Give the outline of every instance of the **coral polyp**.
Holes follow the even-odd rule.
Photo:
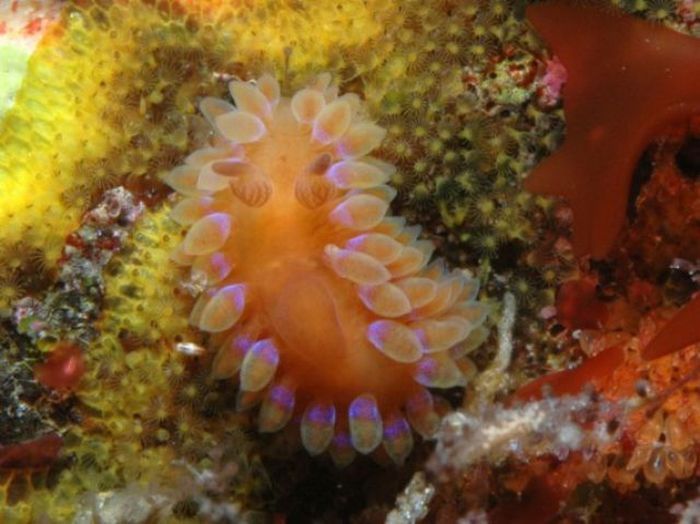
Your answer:
[[[447,270],[442,259],[430,261],[434,246],[430,241],[419,239],[420,229],[386,213],[396,192],[386,184],[395,167],[368,154],[381,144],[386,131],[370,121],[358,95],[341,95],[325,73],[289,98],[280,96],[280,86],[267,74],[255,82],[232,81],[229,86],[235,105],[216,98],[204,98],[200,108],[215,130],[209,144],[192,154],[166,177],[166,182],[183,196],[171,216],[188,230],[172,260],[191,268],[191,279],[204,289],[190,314],[190,323],[209,334],[211,346],[217,350],[211,374],[218,379],[239,378],[238,409],[245,409],[261,402],[257,423],[263,433],[279,430],[295,417],[300,419],[302,443],[312,456],[328,450],[339,466],[351,461],[357,451],[368,455],[381,445],[397,464],[403,461],[413,446],[411,427],[427,438],[435,431],[438,420],[429,388],[464,386],[470,335],[485,319],[486,307],[475,300],[479,283],[461,270]]]

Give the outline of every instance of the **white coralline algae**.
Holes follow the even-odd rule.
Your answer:
[[[626,410],[625,405],[615,404],[593,398],[590,394],[584,393],[576,396],[554,397],[509,407],[498,404],[485,405],[475,413],[459,411],[446,416],[438,433],[436,450],[430,464],[431,471],[438,475],[447,474],[452,471],[466,469],[482,461],[497,463],[509,456],[525,460],[530,457],[553,454],[563,459],[571,451],[597,447],[617,438],[617,433],[608,431],[610,421],[621,418]],[[585,425],[593,419],[593,425]]]
[[[402,493],[397,499],[395,509],[390,512],[386,520],[386,524],[413,524],[419,521],[427,515],[428,511],[428,506],[435,493],[435,488],[427,482],[423,473],[419,472],[413,476],[410,482]]]

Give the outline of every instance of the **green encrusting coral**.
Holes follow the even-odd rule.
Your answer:
[[[219,494],[222,499],[245,500],[258,495],[266,485],[265,476],[253,455],[252,445],[241,429],[245,418],[229,408],[235,401],[235,390],[222,388],[208,378],[208,362],[177,351],[178,344],[200,342],[187,326],[187,318],[191,303],[177,291],[179,285],[177,272],[162,271],[179,237],[179,230],[168,217],[170,206],[164,206],[140,221],[122,250],[105,269],[105,313],[99,324],[101,335],[91,343],[85,354],[87,370],[75,395],[79,423],[63,428],[63,455],[69,459],[68,466],[53,472],[49,488],[44,480],[17,500],[17,479],[11,475],[3,477],[5,486],[3,522],[25,522],[45,515],[57,522],[64,522],[90,510],[90,496],[127,489],[143,494],[153,493],[164,499],[152,511],[165,514],[199,493],[192,471],[212,470],[219,459],[232,472]]]
[[[539,45],[522,21],[520,9],[524,6],[504,1],[471,0],[464,2],[448,2],[450,8],[440,9],[436,3],[413,1],[402,3],[402,14],[395,19],[391,37],[395,45],[383,63],[365,76],[363,90],[389,135],[383,153],[400,167],[393,182],[401,195],[397,205],[402,215],[422,224],[439,242],[446,257],[457,265],[479,267],[489,293],[499,297],[505,289],[514,293],[520,308],[534,312],[551,301],[553,288],[566,269],[559,260],[532,247],[547,240],[543,235],[550,220],[551,202],[531,196],[521,191],[521,180],[536,160],[555,147],[564,124],[560,113],[538,104],[538,85],[532,81]],[[492,277],[499,274],[499,284]]]
[[[0,308],[9,304],[7,298],[23,287],[22,276],[31,258],[40,258],[44,267],[53,269],[67,235],[77,225],[81,215],[104,189],[136,180],[144,192],[156,191],[157,179],[175,165],[201,138],[196,105],[201,96],[222,96],[231,75],[246,77],[264,67],[281,70],[294,65],[294,76],[286,75],[290,82],[318,67],[329,67],[333,57],[350,45],[375,38],[381,28],[380,20],[394,9],[386,2],[349,2],[344,11],[329,6],[310,6],[306,12],[287,7],[270,12],[219,1],[190,3],[171,1],[153,3],[129,0],[125,1],[72,1],[65,4],[59,21],[50,28],[29,62],[27,73],[14,103],[0,123],[0,222],[0,255],[6,262],[0,265]],[[282,52],[294,43],[305,43],[305,51],[297,50],[292,57]],[[321,38],[312,37],[309,26],[322,21]],[[270,46],[270,56],[261,57],[261,48]]]

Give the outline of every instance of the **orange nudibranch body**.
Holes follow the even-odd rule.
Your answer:
[[[192,277],[206,282],[206,288],[192,310],[190,323],[211,334],[217,350],[212,372],[215,378],[240,377],[239,409],[259,404],[259,430],[276,432],[295,416],[300,417],[302,443],[312,455],[328,450],[340,466],[351,460],[356,450],[366,454],[382,445],[395,462],[402,462],[412,447],[411,427],[426,437],[434,432],[438,421],[428,389],[464,385],[463,357],[483,336],[484,306],[476,302],[477,282],[460,271],[448,271],[441,260],[431,261],[433,243],[418,239],[420,228],[407,226],[401,218],[386,216],[395,191],[386,184],[395,167],[367,155],[381,143],[386,131],[366,119],[362,103],[356,95],[339,95],[326,74],[289,98],[281,97],[278,83],[267,74],[254,83],[235,81],[229,85],[235,106],[220,99],[206,98],[200,107],[216,132],[209,146],[196,151],[167,176],[167,182],[184,197],[173,210],[173,218],[188,229],[183,242],[172,257],[178,263],[191,266]]]

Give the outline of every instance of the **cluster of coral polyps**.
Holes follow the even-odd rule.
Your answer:
[[[386,215],[395,191],[385,184],[395,168],[367,155],[380,144],[386,131],[366,119],[360,99],[354,94],[338,95],[337,87],[330,85],[330,75],[322,75],[289,98],[280,98],[279,84],[268,74],[255,82],[232,81],[229,87],[236,106],[216,98],[204,98],[200,107],[216,132],[209,146],[195,152],[165,178],[184,197],[171,212],[174,219],[188,229],[185,238],[173,255],[174,262],[192,266],[190,279],[204,289],[190,316],[190,323],[211,334],[211,345],[218,349],[211,372],[220,380],[240,374],[239,410],[261,403],[258,429],[267,433],[284,427],[296,412],[300,417],[302,443],[313,456],[329,449],[334,461],[342,466],[353,459],[355,450],[368,455],[383,442],[387,455],[400,464],[413,447],[412,426],[420,435],[431,436],[438,422],[429,388],[463,386],[473,366],[464,357],[484,335],[478,329],[487,314],[484,306],[475,301],[478,283],[459,270],[447,271],[441,259],[430,262],[434,244],[417,238],[421,228],[406,226],[403,219]]]

